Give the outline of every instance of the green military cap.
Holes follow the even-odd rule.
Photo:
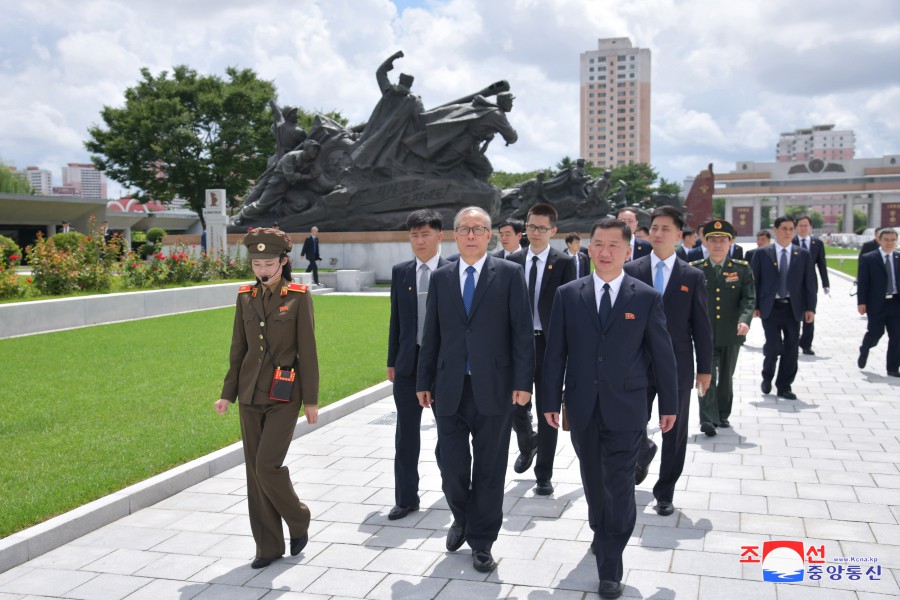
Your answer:
[[[733,240],[735,236],[735,230],[732,224],[722,219],[713,219],[705,224],[703,227],[704,237],[706,238],[714,236],[726,236]]]
[[[247,247],[249,258],[254,259],[277,258],[291,250],[292,244],[288,235],[282,231],[270,228],[256,228],[250,230],[244,238],[242,243]]]

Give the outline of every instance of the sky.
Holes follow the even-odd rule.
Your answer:
[[[390,76],[405,72],[416,76],[414,87],[428,109],[506,78],[517,100],[508,118],[520,135],[515,145],[491,144],[488,155],[496,170],[527,171],[554,166],[563,156],[579,156],[579,54],[596,48],[598,38],[625,37],[652,52],[651,163],[665,179],[680,183],[713,162],[716,173],[732,171],[737,161],[772,161],[779,133],[826,123],[856,131],[856,157],[877,157],[900,152],[900,3],[894,0],[741,0],[361,0],[179,0],[33,0],[14,2],[3,0],[0,11],[0,159],[19,168],[33,165],[52,170],[55,185],[61,184],[61,167],[70,162],[90,162],[83,143],[104,106],[122,106],[126,89],[137,83],[142,66],[155,74],[183,63],[201,72],[223,76],[227,66],[250,68],[276,84],[280,103],[301,105],[305,110],[338,110],[353,123],[365,121],[380,96],[374,74],[379,64],[398,49],[405,53]],[[122,189],[111,181],[111,197]]]

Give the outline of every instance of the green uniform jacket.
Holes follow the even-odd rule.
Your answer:
[[[245,404],[276,404],[269,396],[275,365],[284,368],[297,367],[297,374],[292,391],[292,402],[301,402],[305,405],[317,405],[319,382],[317,352],[314,331],[313,302],[306,285],[281,283],[265,311],[262,285],[241,286],[238,295],[230,354],[230,365],[220,397],[234,403],[236,399]]]
[[[755,303],[755,289],[752,271],[748,263],[741,260],[726,258],[722,270],[721,275],[717,276],[712,262],[708,259],[691,262],[691,266],[701,269],[706,277],[708,294],[708,309],[713,332],[713,346],[719,347],[745,343],[746,336],[737,336],[737,327],[739,323],[751,324]]]

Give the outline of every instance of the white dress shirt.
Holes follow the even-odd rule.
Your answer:
[[[604,292],[603,287],[604,284],[609,283],[610,287],[609,291],[611,306],[614,306],[625,275],[624,271],[621,271],[619,275],[614,279],[612,281],[606,282],[598,276],[595,271],[592,275],[595,285],[595,295],[596,309],[599,314],[600,301]]]
[[[675,262],[677,257],[674,253],[664,260],[659,259],[655,253],[651,253],[651,285],[655,286],[655,281],[657,269],[657,265],[661,262],[666,266],[663,269],[663,292],[666,289],[674,267]]]
[[[460,287],[461,294],[463,295],[465,283],[467,277],[466,268],[469,266],[474,266],[475,270],[473,274],[475,287],[477,288],[478,280],[484,266],[487,257],[486,253],[477,261],[472,265],[470,265],[463,260],[461,256],[459,259],[459,265]]]
[[[526,255],[525,270],[526,288],[530,279],[530,272],[532,267],[534,255],[538,257],[537,266],[537,270],[536,287],[534,295],[535,301],[535,305],[533,308],[533,323],[535,331],[542,330],[542,327],[537,306],[538,301],[541,289],[543,273],[546,266],[550,248],[549,244],[540,254],[534,254],[530,246]]]
[[[430,274],[433,274],[436,269],[438,268],[438,264],[440,259],[440,251],[434,257],[423,263],[420,259],[416,258],[416,277],[417,283],[420,276],[420,270],[422,265],[426,264],[430,270]]]

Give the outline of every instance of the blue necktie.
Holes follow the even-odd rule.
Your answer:
[[[608,283],[604,283],[603,288],[604,292],[600,300],[598,313],[601,323],[601,327],[605,328],[608,319],[611,311],[610,285]]]
[[[661,261],[656,265],[656,273],[654,281],[654,287],[661,295],[664,294],[665,289],[664,274],[665,263]]]
[[[464,283],[463,294],[463,301],[467,316],[469,316],[474,295],[475,287],[474,277],[475,269],[473,266],[467,266],[466,271],[467,275]],[[466,374],[470,374],[471,372],[468,355],[466,358]]]

